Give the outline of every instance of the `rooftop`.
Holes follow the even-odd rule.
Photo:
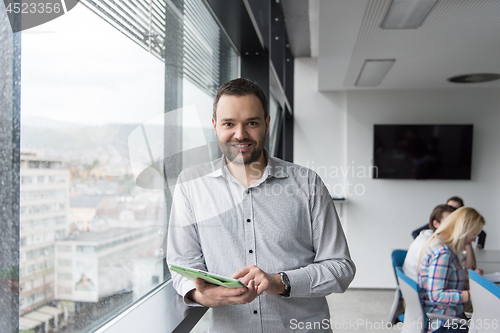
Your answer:
[[[77,196],[70,197],[70,208],[97,208],[100,203],[103,197],[99,196],[79,195]]]

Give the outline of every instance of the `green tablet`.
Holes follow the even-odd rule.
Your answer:
[[[234,279],[211,273],[201,270],[184,267],[176,265],[170,264],[170,269],[175,272],[193,281],[197,278],[199,278],[209,283],[221,286],[228,288],[237,288],[246,287],[240,280]]]

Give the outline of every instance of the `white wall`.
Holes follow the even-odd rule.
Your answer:
[[[315,59],[300,58],[295,61],[295,162],[304,165],[311,160],[317,160],[326,165],[343,165],[348,174],[343,181],[350,184],[351,192],[344,207],[342,220],[345,226],[352,256],[358,268],[357,275],[351,286],[363,288],[389,288],[395,286],[390,259],[391,250],[398,248],[407,248],[412,240],[410,233],[414,229],[426,223],[432,209],[454,194],[462,197],[467,205],[476,208],[486,219],[486,249],[500,249],[500,213],[498,207],[500,196],[500,178],[497,174],[500,164],[500,129],[500,95],[498,90],[484,89],[464,89],[433,91],[352,91],[344,93],[319,93],[310,82],[317,74]],[[373,151],[373,127],[374,123],[441,123],[445,124],[474,123],[474,135],[472,181],[373,180],[370,176],[357,172],[367,169],[371,163]],[[346,118],[342,130],[337,122],[332,125],[336,133],[332,133],[331,121],[341,116]],[[311,111],[311,106],[317,105],[321,107]],[[333,153],[324,155],[325,150]]]
[[[317,88],[318,84],[317,66],[316,61],[310,58],[300,58],[295,64],[295,71],[301,74],[295,76],[295,94],[294,107],[301,112],[294,112],[294,162],[317,170],[331,191],[337,190],[339,197],[342,193],[339,185],[344,185],[344,180],[340,177],[325,177],[331,173],[331,167],[343,167],[345,159],[346,147],[346,110],[344,93],[319,93]]]

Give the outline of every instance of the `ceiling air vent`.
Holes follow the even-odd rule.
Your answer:
[[[478,73],[474,74],[468,74],[456,76],[449,78],[448,79],[449,82],[456,83],[481,83],[493,81],[500,79],[500,74],[488,73]]]

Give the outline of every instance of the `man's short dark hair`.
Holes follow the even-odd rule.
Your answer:
[[[436,229],[433,223],[434,219],[440,223],[442,222],[443,214],[444,212],[448,212],[451,213],[456,210],[456,208],[448,205],[447,204],[443,204],[435,207],[431,214],[428,226],[431,230],[435,231]]]
[[[460,207],[463,207],[464,205],[463,199],[457,196],[454,196],[450,198],[446,201],[448,203],[450,201],[455,201],[459,203]]]
[[[268,115],[267,100],[266,96],[264,92],[257,84],[257,83],[244,78],[239,78],[227,82],[222,85],[218,90],[214,99],[213,104],[213,119],[216,119],[216,111],[218,103],[221,97],[225,95],[236,96],[244,96],[252,94],[256,96],[260,101],[262,105],[264,112],[264,119],[266,119]]]

